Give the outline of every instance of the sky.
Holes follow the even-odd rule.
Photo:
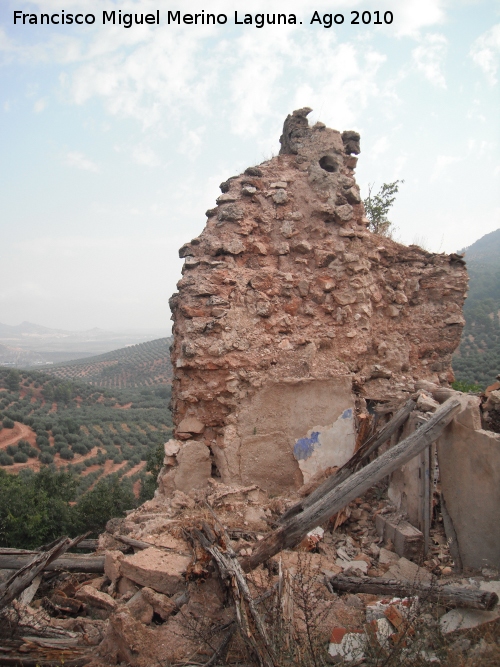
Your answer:
[[[14,325],[26,320],[54,328],[81,330],[97,327],[115,331],[131,329],[170,331],[168,300],[182,274],[177,249],[202,231],[206,220],[204,212],[215,205],[219,183],[277,154],[285,115],[302,106],[313,107],[309,122],[320,121],[340,131],[354,129],[361,133],[361,149],[356,176],[363,198],[386,182],[403,179],[391,216],[399,242],[418,244],[433,252],[453,252],[500,227],[500,3],[484,0],[280,0],[192,0],[176,3],[165,0],[0,0],[0,322]],[[103,25],[103,11],[160,15],[160,25]],[[168,12],[226,14],[224,26],[167,23]],[[94,14],[94,25],[40,25],[40,14]],[[255,16],[261,12],[295,14],[296,24],[255,26]],[[37,15],[38,25],[14,24],[15,11]],[[253,25],[235,25],[235,10],[239,21],[247,13],[253,16]],[[328,14],[337,14],[338,25],[328,28]],[[373,25],[378,15],[383,25]]]

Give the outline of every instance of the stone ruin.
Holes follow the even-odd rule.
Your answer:
[[[410,654],[434,662],[435,636],[457,664],[481,664],[483,656],[500,655],[497,642],[452,640],[457,631],[500,623],[500,434],[482,427],[500,422],[500,383],[491,386],[481,415],[480,398],[452,390],[451,356],[460,339],[467,274],[459,255],[431,254],[416,246],[405,247],[369,231],[354,173],[359,152],[359,134],[308,125],[306,108],[286,118],[279,156],[227,181],[201,235],[180,249],[185,261],[179,292],[171,300],[174,321],[173,366],[174,438],[165,444],[165,457],[156,496],[122,518],[109,520],[92,556],[73,556],[71,572],[51,573],[39,599],[31,602],[42,577],[26,588],[39,570],[19,570],[26,591],[3,610],[0,599],[0,629],[14,628],[21,658],[37,664],[56,659],[96,667],[118,664],[140,667],[161,664],[300,664],[311,648],[306,628],[314,630],[316,655],[354,664],[377,647],[411,664]],[[425,446],[392,470],[386,499],[379,494],[388,469],[376,466],[413,437]],[[453,591],[453,603],[439,598],[430,615],[418,613],[418,587],[428,585],[425,594]],[[276,609],[288,661],[290,647],[299,647],[288,662],[267,659],[279,647],[270,631]],[[334,514],[328,491],[339,467],[348,460],[346,485],[357,479],[358,487],[337,484],[333,492],[341,497]],[[393,446],[368,464],[374,437]],[[306,589],[317,616],[311,627],[303,613]],[[275,543],[276,533],[293,535],[271,552],[261,547]],[[433,440],[421,435],[442,420]],[[371,488],[358,486],[371,469]],[[453,403],[454,419],[441,420]],[[327,514],[317,512],[328,495]],[[349,575],[349,588],[342,588],[342,575]],[[243,651],[253,633],[252,650]],[[355,469],[361,453],[364,467]],[[52,550],[68,546],[64,540]]]
[[[159,480],[160,495],[205,487],[211,476],[226,484],[255,484],[273,494],[291,492],[323,471],[344,464],[355,451],[357,422],[375,402],[398,402],[415,391],[415,382],[424,380],[445,388],[454,380],[450,359],[459,342],[464,322],[462,308],[469,278],[460,255],[433,254],[415,245],[407,247],[370,231],[355,175],[361,136],[355,131],[338,132],[320,123],[308,126],[309,107],[295,111],[285,119],[279,155],[222,183],[216,207],[207,211],[207,222],[203,232],[178,251],[185,260],[177,293],[170,298],[174,339],[171,356],[174,373],[172,407],[176,438],[166,445],[165,465]]]

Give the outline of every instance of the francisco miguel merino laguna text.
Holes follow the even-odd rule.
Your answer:
[[[16,9],[14,13],[14,24],[51,25],[94,24],[97,17],[93,14],[80,14],[67,13],[63,10],[59,13],[47,14],[25,13]],[[109,23],[121,25],[125,28],[129,28],[133,25],[153,24],[160,25],[160,13],[157,9],[155,13],[141,14],[124,13],[120,10],[104,11],[102,15],[102,25]],[[296,14],[239,14],[234,11],[234,25],[253,25],[257,28],[262,28],[266,25],[293,25],[298,24]],[[228,16],[224,14],[215,14],[202,12],[194,14],[175,12],[168,10],[167,15],[167,24],[206,25],[225,25],[228,21]],[[393,15],[391,11],[382,12],[378,11],[351,11],[350,25],[384,25],[390,25],[393,21]],[[326,28],[330,28],[334,25],[342,25],[346,19],[343,13],[321,15],[315,10],[308,24],[318,24]]]

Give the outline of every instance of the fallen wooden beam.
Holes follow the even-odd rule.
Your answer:
[[[369,457],[373,453],[393,435],[405,422],[410,414],[416,407],[416,403],[410,399],[406,403],[380,431],[367,440],[349,460],[308,496],[297,503],[285,512],[279,519],[279,523],[282,524],[316,502],[326,494],[335,488],[368,461]]]
[[[310,506],[306,507],[300,514],[291,518],[257,544],[252,555],[241,560],[244,571],[250,571],[282,550],[297,546],[311,529],[322,524],[357,497],[363,494],[376,483],[411,459],[437,439],[447,425],[459,411],[462,404],[455,398],[450,398],[435,412],[431,418],[416,431],[363,468],[353,474]]]
[[[57,558],[54,561],[47,564],[42,568],[45,571],[55,571],[62,570],[71,572],[94,573],[104,573],[104,556],[92,556],[73,554]],[[0,555],[0,569],[17,570],[23,568],[33,561],[33,555]],[[42,552],[40,556],[46,556],[48,552]]]
[[[31,555],[11,557],[3,557],[14,559],[12,560],[21,559],[25,561],[19,568],[7,566],[5,569],[14,569],[18,570],[6,581],[0,585],[0,609],[4,608],[26,589],[31,583],[46,567],[49,564],[66,551],[72,543],[67,537],[61,537],[53,548],[46,552],[35,555]]]
[[[30,554],[18,556],[4,556],[3,558],[15,561],[18,560],[25,561],[18,567],[8,565],[4,568],[0,569],[13,570],[19,570],[11,575],[4,583],[0,585],[0,609],[4,608],[19,596],[43,570],[49,568],[57,558],[82,541],[85,535],[81,535],[72,540],[67,537],[61,537],[51,544],[51,548],[34,556]]]
[[[82,539],[77,546],[78,549],[82,549],[95,551],[98,547],[98,540],[96,539]]]
[[[365,593],[379,595],[389,595],[395,597],[406,597],[417,596],[426,601],[437,603],[447,607],[462,607],[490,611],[498,602],[498,595],[492,592],[477,590],[471,590],[459,587],[420,583],[416,584],[394,580],[375,578],[366,578],[352,577],[339,574],[327,580],[333,588],[340,591],[354,593]]]

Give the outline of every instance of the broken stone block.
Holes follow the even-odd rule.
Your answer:
[[[104,569],[105,573],[108,578],[114,584],[119,579],[121,575],[120,568],[120,563],[124,555],[121,551],[113,550],[108,550],[105,552]]]
[[[171,439],[165,443],[164,448],[164,452],[166,457],[172,457],[176,456],[180,449],[182,445],[182,443],[176,440]]]
[[[439,403],[430,396],[424,393],[425,392],[420,392],[417,401],[417,409],[423,412],[435,412],[439,407]]]
[[[448,634],[455,631],[470,629],[488,623],[492,622],[500,618],[500,605],[498,605],[491,611],[485,611],[470,609],[459,608],[453,609],[442,616],[440,620],[440,624],[443,634]]]
[[[117,592],[120,597],[126,596],[131,597],[139,590],[136,584],[126,577],[120,577],[117,583]]]
[[[195,441],[187,441],[182,447],[177,455],[178,466],[175,472],[175,488],[186,493],[193,489],[206,487],[209,478],[211,474],[211,469],[210,450],[204,443]]]
[[[107,611],[113,611],[116,607],[117,603],[111,596],[103,592],[96,590],[94,587],[89,585],[90,586],[83,586],[76,592],[75,597],[79,600],[93,607]]]
[[[143,597],[151,606],[154,612],[160,616],[165,621],[178,607],[178,601],[175,601],[160,593],[159,593],[148,587],[144,587],[141,591]]]
[[[177,431],[182,433],[199,434],[203,432],[205,426],[198,418],[191,416],[183,419],[179,424],[177,428]]]
[[[379,554],[379,563],[382,565],[391,565],[399,561],[399,556],[395,553],[384,548],[381,548]]]
[[[181,591],[186,582],[184,576],[191,560],[190,556],[185,556],[151,547],[129,556],[125,556],[121,562],[120,566],[122,574],[138,584],[149,587],[161,593],[171,595]]]
[[[379,536],[383,538],[385,542],[392,541],[395,551],[399,556],[411,559],[417,559],[422,556],[424,545],[424,538],[422,533],[408,522],[397,517],[393,517],[386,515],[377,514],[375,518],[376,529]]]
[[[428,571],[403,557],[398,560],[398,562],[391,566],[387,572],[387,577],[397,579],[397,580],[416,584],[423,583],[431,583],[432,579],[432,575]]]
[[[143,589],[136,592],[133,596],[127,603],[127,607],[129,608],[130,612],[135,619],[147,625],[152,622],[153,614],[153,606],[148,602],[143,594]]]

